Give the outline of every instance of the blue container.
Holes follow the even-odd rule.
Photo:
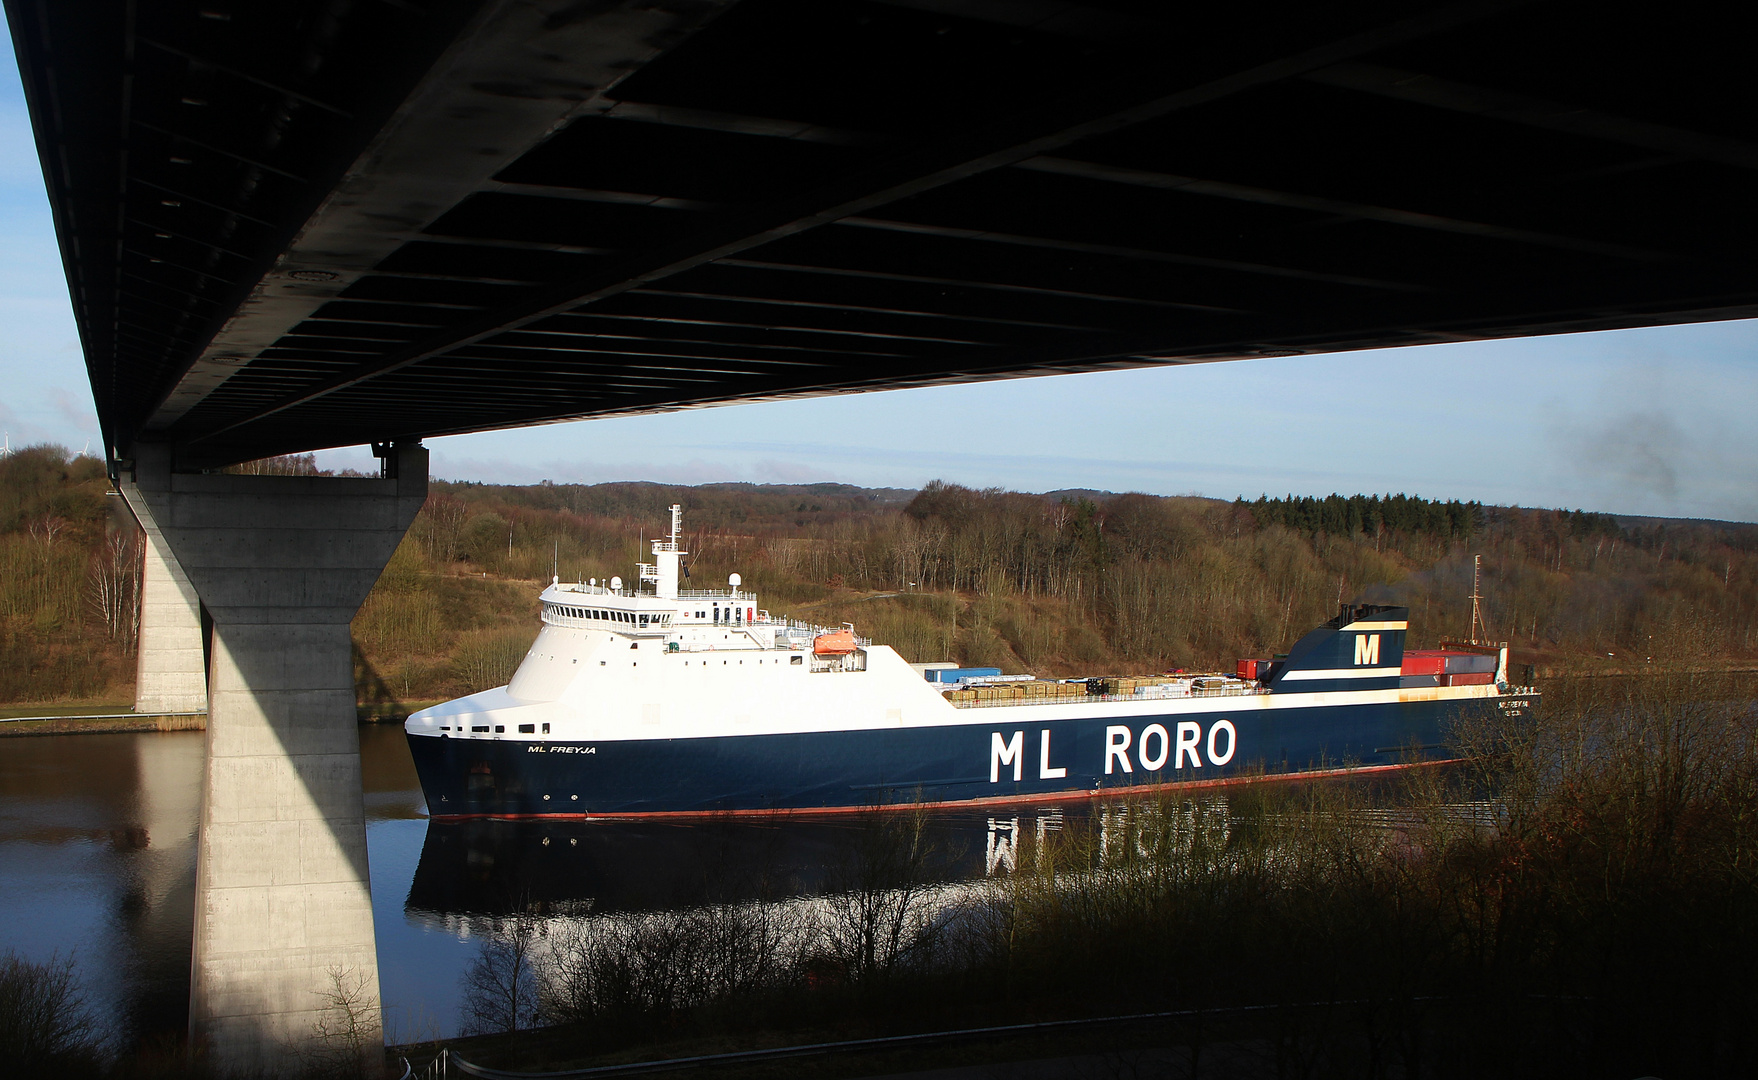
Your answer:
[[[1449,675],[1458,674],[1493,674],[1497,667],[1497,657],[1492,655],[1448,653],[1445,660],[1445,673]]]
[[[1001,669],[989,667],[977,668],[930,669],[924,672],[926,681],[940,683],[955,683],[968,678],[994,677],[1002,674]]]

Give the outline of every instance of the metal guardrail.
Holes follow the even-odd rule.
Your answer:
[[[13,722],[57,720],[128,719],[148,719],[160,717],[187,716],[207,716],[207,710],[191,711],[137,713],[133,712],[117,713],[15,717],[0,717],[0,723]]]
[[[1276,1004],[1181,1010],[986,1027],[805,1045],[545,1072],[525,1072],[496,1069],[471,1063],[454,1052],[449,1054],[449,1062],[459,1073],[485,1080],[592,1080],[599,1077],[623,1076],[861,1051],[969,1041],[1127,1023],[1240,1015],[1289,1008],[1330,1007],[1360,1003],[1356,1001],[1328,1001],[1290,1005]],[[1417,1000],[1435,1000],[1426,996]]]

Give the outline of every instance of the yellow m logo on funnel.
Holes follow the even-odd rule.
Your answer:
[[[1375,634],[1369,635],[1356,635],[1355,640],[1354,664],[1359,665],[1378,666],[1379,660],[1380,634]]]

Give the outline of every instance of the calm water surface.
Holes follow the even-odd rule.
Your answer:
[[[387,1036],[394,1042],[457,1032],[459,978],[497,917],[518,909],[557,913],[650,910],[764,894],[806,895],[819,891],[848,853],[857,824],[846,817],[759,823],[726,820],[681,824],[589,822],[545,823],[484,822],[430,825],[400,725],[367,725],[360,728],[370,868]],[[34,959],[72,956],[88,995],[128,1042],[160,1032],[181,1033],[186,1025],[197,817],[205,738],[202,732],[0,739],[0,947]],[[1006,867],[1019,835],[1058,826],[1063,811],[1050,809],[999,816],[977,811],[939,812],[931,822],[950,877]]]

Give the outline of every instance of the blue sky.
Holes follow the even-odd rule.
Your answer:
[[[1758,321],[1687,326],[1068,376],[716,408],[430,440],[435,476],[499,482],[622,480],[800,482],[831,480],[870,486],[916,487],[932,479],[1033,491],[1073,487],[1216,496],[1387,492],[1640,514],[1758,521]],[[96,422],[8,35],[0,35],[0,425],[13,446],[47,440],[77,448],[97,442]],[[332,467],[369,465],[364,448],[324,453]]]

